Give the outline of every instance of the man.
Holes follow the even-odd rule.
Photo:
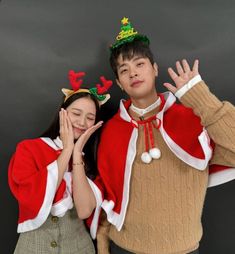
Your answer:
[[[152,53],[149,47],[149,40],[146,36],[138,34],[132,27],[127,18],[123,18],[121,31],[117,37],[117,41],[111,47],[111,53],[110,62],[116,77],[117,84],[129,95],[130,100],[120,102],[120,108],[118,112],[105,126],[102,133],[98,154],[98,161],[99,175],[92,187],[96,196],[97,206],[92,218],[91,227],[91,233],[94,238],[102,206],[110,226],[104,223],[100,227],[98,233],[98,245],[99,253],[106,253],[108,246],[104,241],[107,236],[110,241],[110,253],[175,254],[198,253],[199,242],[202,236],[201,215],[207,186],[213,186],[235,179],[235,108],[229,102],[221,102],[211,93],[198,72],[199,61],[195,60],[192,69],[186,60],[176,62],[176,72],[171,68],[167,69],[175,85],[165,83],[164,85],[170,92],[158,94],[155,87],[155,79],[158,75],[158,66],[154,61]],[[175,104],[176,96],[182,104]]]

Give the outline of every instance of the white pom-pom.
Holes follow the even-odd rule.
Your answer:
[[[161,151],[157,148],[153,148],[151,149],[150,149],[149,153],[152,158],[155,159],[159,159],[161,156]]]
[[[148,152],[144,152],[143,154],[142,152],[141,159],[144,163],[148,163],[147,164],[151,162],[152,158]]]

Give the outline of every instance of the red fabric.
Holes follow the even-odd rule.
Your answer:
[[[53,202],[53,204],[56,203],[62,199],[64,194],[66,190],[66,183],[64,179],[61,181],[61,183],[58,188],[55,195]]]
[[[200,144],[198,137],[201,133],[203,129],[203,127],[200,122],[200,118],[193,113],[192,109],[186,107],[182,105],[174,104],[164,113],[163,127],[172,140],[177,144],[184,150],[192,156],[201,159],[205,159],[204,153]]]
[[[144,131],[145,147],[145,152],[149,152],[150,149],[154,147],[154,140],[152,126],[153,121],[156,120],[156,116],[152,116],[154,117],[147,118],[146,120],[140,120],[136,122],[140,125],[143,125],[144,127]],[[133,126],[136,127],[138,128],[138,126]],[[150,146],[149,144],[150,141]]]
[[[136,144],[132,143],[129,144],[133,129],[138,127],[132,119],[130,123],[124,120],[120,117],[120,110],[113,118],[108,121],[103,130],[98,151],[98,167],[100,176],[97,177],[97,181],[96,183],[102,193],[102,197],[108,201],[114,201],[114,206],[113,211],[120,214],[121,206],[123,199],[123,186],[130,183],[124,182],[124,177],[127,160],[131,164],[134,158],[127,158],[128,149],[135,149]],[[192,110],[181,105],[174,104],[164,113],[162,122],[158,122],[158,126],[154,125],[155,128],[159,128],[161,123],[168,135],[186,152],[197,158],[204,159],[204,154],[201,145],[198,140],[198,136],[202,133],[203,129],[202,125],[200,123],[200,118],[194,115]],[[162,103],[160,106],[161,111],[166,101],[162,95],[158,95],[161,97]],[[124,103],[126,110],[130,106],[131,102],[130,100]],[[90,225],[93,217],[91,216],[88,224]],[[213,149],[214,145],[212,142],[210,145]]]
[[[212,164],[214,165],[210,165],[209,169],[209,173],[211,174],[226,170],[227,169],[232,168],[234,167],[230,167],[221,165]]]
[[[15,154],[12,157],[9,166],[8,177],[10,189],[17,200],[19,205],[19,217],[18,222],[20,223],[26,220],[32,219],[36,217],[40,209],[45,197],[46,186],[47,182],[47,173],[48,175],[47,166],[58,158],[58,154],[55,150],[50,147],[40,139],[35,139],[33,140],[27,140],[20,142],[17,146]],[[56,200],[59,200],[59,196],[64,195],[59,187],[59,192],[56,197]],[[63,182],[62,187],[63,189]]]
[[[120,112],[119,112],[105,125],[102,132],[100,144],[98,150],[98,167],[100,176],[98,177],[102,179],[102,183],[105,187],[105,193],[103,193],[103,197],[108,200],[113,200],[116,204],[115,211],[119,213],[121,208],[121,203],[115,200],[122,200],[122,193],[124,180],[124,176],[126,160],[126,156],[128,149],[129,140],[134,127],[131,123],[123,121],[119,116]]]
[[[95,209],[92,214],[91,213],[90,217],[88,217],[85,221],[85,222],[88,228],[89,227],[90,229],[94,215],[94,213]]]
[[[154,148],[154,142],[153,131],[152,127],[153,129],[152,124],[153,123],[148,123],[149,135],[150,140],[151,148]]]
[[[113,210],[118,213],[120,213],[123,192],[124,178],[128,147],[131,135],[135,126],[130,122],[124,121],[120,116],[120,110],[114,117],[107,122],[102,132],[101,139],[98,151],[98,166],[100,177],[102,180],[102,190],[104,199],[113,201],[115,205]],[[202,127],[199,118],[193,114],[192,110],[180,105],[174,104],[164,113],[163,122],[165,130],[172,139],[187,152],[198,158],[204,158],[204,154],[198,139],[199,134],[202,132]],[[130,105],[130,99],[123,104],[127,110]],[[160,107],[162,109],[165,103],[165,100],[161,94],[162,103]],[[104,188],[106,192],[103,192]]]
[[[96,185],[99,189],[101,191],[102,199],[103,201],[104,199],[104,186],[102,181],[99,175],[98,175],[95,180],[96,181],[94,181]],[[90,218],[87,218],[85,222],[86,222],[86,225],[90,228],[93,218],[95,210],[93,212],[89,217]],[[99,219],[100,221],[100,218]]]
[[[145,151],[148,152],[149,150],[149,140],[148,135],[149,131],[147,127],[147,123],[145,123],[144,126],[144,132],[145,146]]]

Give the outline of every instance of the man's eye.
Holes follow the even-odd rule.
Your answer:
[[[127,70],[128,69],[123,69],[119,72],[122,74],[126,72]]]
[[[140,67],[144,65],[144,63],[142,62],[136,64],[138,65],[136,66]]]

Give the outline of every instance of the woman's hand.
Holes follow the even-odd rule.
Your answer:
[[[96,130],[102,126],[103,122],[101,121],[99,122],[88,129],[79,137],[74,146],[73,153],[73,169],[72,174],[73,178],[73,197],[78,216],[79,218],[84,219],[89,217],[96,206],[96,201],[95,196],[91,188],[86,175],[82,156],[82,152],[84,147],[86,143],[90,137]]]
[[[63,149],[57,159],[58,171],[58,175],[57,188],[58,188],[64,176],[64,174],[68,167],[69,161],[71,157],[73,151],[74,145],[74,138],[72,126],[71,122],[68,116],[67,111],[62,108],[60,112],[59,111],[59,116],[60,122],[59,120],[60,128],[60,138],[62,141],[63,145]]]
[[[74,137],[73,130],[71,122],[69,118],[66,110],[62,108],[60,112],[59,111],[60,125],[60,138],[62,141],[63,145],[63,149],[69,149],[73,150],[74,146]]]
[[[86,143],[90,137],[96,130],[102,126],[103,122],[104,121],[100,121],[88,129],[82,134],[81,135],[78,139],[75,144],[73,153],[82,153],[84,147]]]
[[[169,83],[165,83],[163,84],[167,89],[173,93],[175,93],[182,87],[187,83],[193,78],[200,73],[198,71],[199,61],[197,60],[195,60],[192,69],[192,71],[187,61],[185,59],[183,60],[182,61],[182,66],[179,60],[176,63],[176,67],[178,74],[171,68],[168,68],[168,72],[175,84],[175,86]]]

